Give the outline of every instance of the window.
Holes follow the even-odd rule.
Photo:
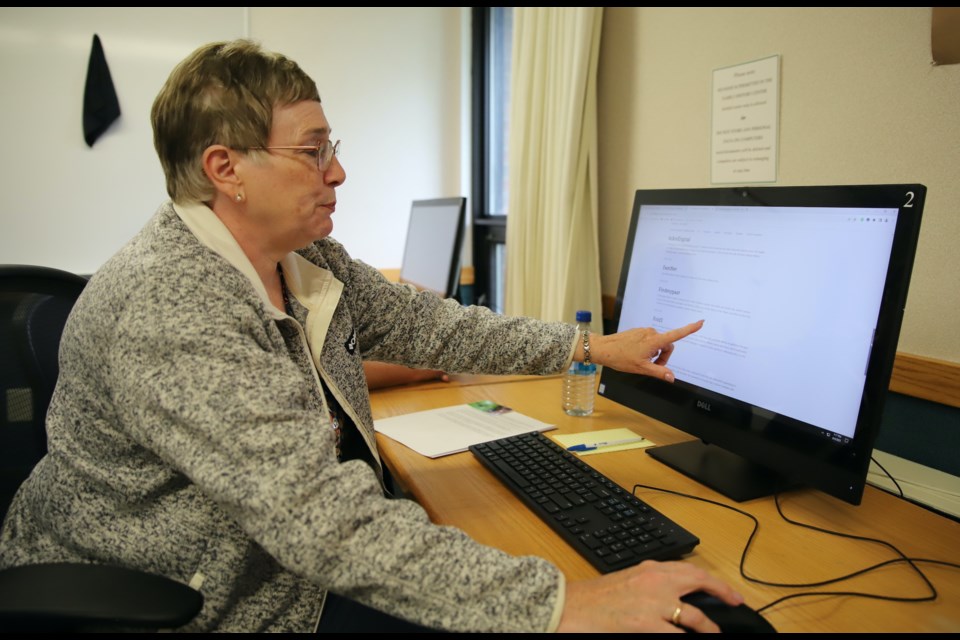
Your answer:
[[[472,138],[472,185],[473,255],[475,275],[475,294],[477,303],[486,306],[499,313],[504,311],[503,287],[505,270],[506,219],[508,201],[507,162],[507,137],[509,126],[509,96],[512,32],[512,7],[474,7],[473,11]]]

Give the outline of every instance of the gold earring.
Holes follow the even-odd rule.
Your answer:
[[[244,199],[244,197],[242,193],[238,192],[235,197],[236,202],[242,202]]]

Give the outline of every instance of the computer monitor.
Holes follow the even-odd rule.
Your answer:
[[[701,330],[677,342],[668,364],[677,377],[675,383],[603,368],[597,393],[694,436],[696,440],[646,449],[651,456],[740,502],[796,487],[812,487],[854,505],[860,504],[892,370],[918,237],[926,188],[919,184],[769,187],[637,190],[616,299],[614,325],[618,331],[644,326],[666,331],[704,318]]]
[[[399,276],[400,282],[411,284],[419,289],[433,292],[442,297],[456,297],[459,282],[461,249],[465,224],[466,197],[461,197],[416,200],[412,203],[403,258]]]

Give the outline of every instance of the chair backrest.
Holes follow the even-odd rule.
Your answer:
[[[13,495],[46,451],[45,421],[47,410],[59,373],[58,355],[61,336],[68,316],[88,280],[80,275],[49,267],[29,265],[0,265],[0,523],[5,515]]]
[[[0,265],[0,522],[4,518],[13,495],[46,451],[45,415],[58,378],[60,341],[66,321],[88,280],[82,276],[49,267],[22,265]],[[0,633],[157,630],[176,628],[189,622],[202,610],[203,594],[173,579],[121,567],[83,562],[25,565],[0,570]]]

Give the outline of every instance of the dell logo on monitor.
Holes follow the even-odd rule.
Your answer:
[[[696,400],[696,408],[709,412],[712,410],[710,403],[702,400]]]

